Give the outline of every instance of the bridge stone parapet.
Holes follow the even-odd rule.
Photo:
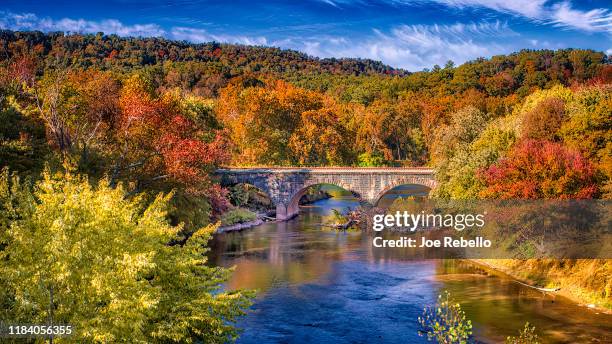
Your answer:
[[[426,186],[433,189],[436,184],[433,170],[429,168],[304,168],[283,167],[285,168],[223,168],[216,171],[223,186],[229,186],[242,183],[254,185],[268,194],[276,206],[277,214],[277,219],[287,219],[296,215],[299,211],[299,200],[304,194],[308,187],[319,184],[332,184],[351,192],[357,197],[373,205],[388,191],[398,186],[408,184],[417,184]]]

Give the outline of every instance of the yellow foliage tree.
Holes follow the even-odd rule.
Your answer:
[[[126,199],[122,187],[112,188],[103,180],[95,187],[90,185],[85,177],[68,173],[53,175],[47,171],[32,190],[4,169],[0,179],[0,286],[1,321],[17,323],[40,323],[69,324],[75,326],[75,333],[68,337],[58,338],[57,342],[99,343],[120,342],[193,342],[222,343],[237,337],[237,330],[231,325],[250,303],[251,292],[223,292],[219,286],[228,279],[231,270],[206,266],[206,245],[213,227],[201,228],[182,245],[170,243],[176,240],[180,227],[168,225],[166,209],[170,195],[158,195],[152,203],[145,205],[140,198]]]

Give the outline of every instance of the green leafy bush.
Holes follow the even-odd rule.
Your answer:
[[[257,217],[255,213],[247,209],[241,208],[236,208],[229,211],[222,215],[221,220],[222,225],[230,225],[252,221],[256,220]]]

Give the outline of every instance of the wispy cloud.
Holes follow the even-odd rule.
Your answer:
[[[605,8],[596,8],[588,10],[576,9],[569,0],[561,2],[555,2],[548,0],[386,0],[387,4],[396,5],[420,6],[429,3],[436,3],[447,7],[459,9],[472,8],[482,8],[526,18],[526,19],[543,24],[553,24],[554,26],[575,29],[590,32],[612,32],[612,10]],[[352,5],[366,5],[368,1],[358,0],[320,0],[336,7]]]
[[[558,26],[575,28],[587,31],[606,31],[612,33],[612,12],[607,9],[595,9],[588,11],[582,11],[573,9],[569,1],[553,5],[550,21]]]
[[[442,65],[449,60],[460,63],[483,56],[506,52],[511,49],[491,42],[491,37],[513,37],[519,35],[508,27],[507,23],[494,22],[468,23],[459,23],[451,25],[403,25],[397,26],[386,32],[379,30],[373,30],[372,35],[366,39],[353,40],[341,37],[322,35],[305,39],[284,40],[284,46],[300,50],[312,55],[323,57],[359,57],[380,60],[388,64],[412,70],[420,70],[437,64]]]
[[[163,36],[166,32],[158,24],[146,24],[126,25],[115,19],[110,19],[98,21],[92,21],[81,19],[74,19],[66,18],[55,20],[46,17],[41,18],[31,13],[19,14],[0,11],[0,28],[16,30],[62,31],[67,32],[92,33],[103,32],[109,34],[115,34],[123,36]]]
[[[515,14],[534,19],[540,19],[544,11],[544,6],[547,0],[430,0],[451,7],[481,7],[491,9],[496,11]]]
[[[214,41],[250,45],[265,45],[268,43],[266,38],[261,36],[256,37],[252,37],[244,35],[234,35],[212,34],[205,30],[196,28],[184,27],[173,27],[167,31],[157,24],[150,23],[146,24],[127,25],[115,19],[108,19],[97,21],[78,19],[65,18],[57,20],[46,17],[41,18],[36,15],[31,13],[19,14],[0,11],[0,28],[4,29],[19,30],[37,30],[45,32],[54,31],[59,31],[77,33],[92,33],[103,32],[106,34],[116,34],[122,36],[151,37],[164,37],[176,40],[183,40],[198,43]]]
[[[574,8],[570,0],[559,3],[552,3],[548,0],[429,0],[451,7],[476,7],[485,8],[501,12],[514,14],[541,23],[551,23],[556,26],[592,32],[608,32],[612,33],[612,11],[605,8],[597,8],[589,10],[582,10]],[[394,0],[412,4],[413,0]]]
[[[177,40],[184,40],[196,43],[210,42],[213,41],[249,45],[267,45],[268,41],[266,37],[260,36],[255,37],[240,35],[212,34],[205,30],[201,29],[186,27],[173,27],[168,34],[163,35],[169,38]]]

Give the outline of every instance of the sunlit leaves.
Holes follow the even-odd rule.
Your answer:
[[[167,224],[167,206],[170,195],[160,195],[147,205],[138,197],[126,199],[123,187],[111,188],[105,180],[92,187],[84,177],[67,173],[55,175],[46,172],[32,192],[15,178],[10,179],[5,169],[0,180],[0,236],[1,303],[9,306],[1,313],[4,320],[46,323],[50,318],[52,309],[54,323],[65,323],[74,325],[77,333],[66,341],[73,342],[188,342],[203,341],[209,343],[225,342],[237,335],[232,323],[249,304],[248,293],[220,291],[220,285],[229,277],[229,270],[207,267],[204,253],[212,228],[201,229],[182,245],[170,245],[181,228]]]

